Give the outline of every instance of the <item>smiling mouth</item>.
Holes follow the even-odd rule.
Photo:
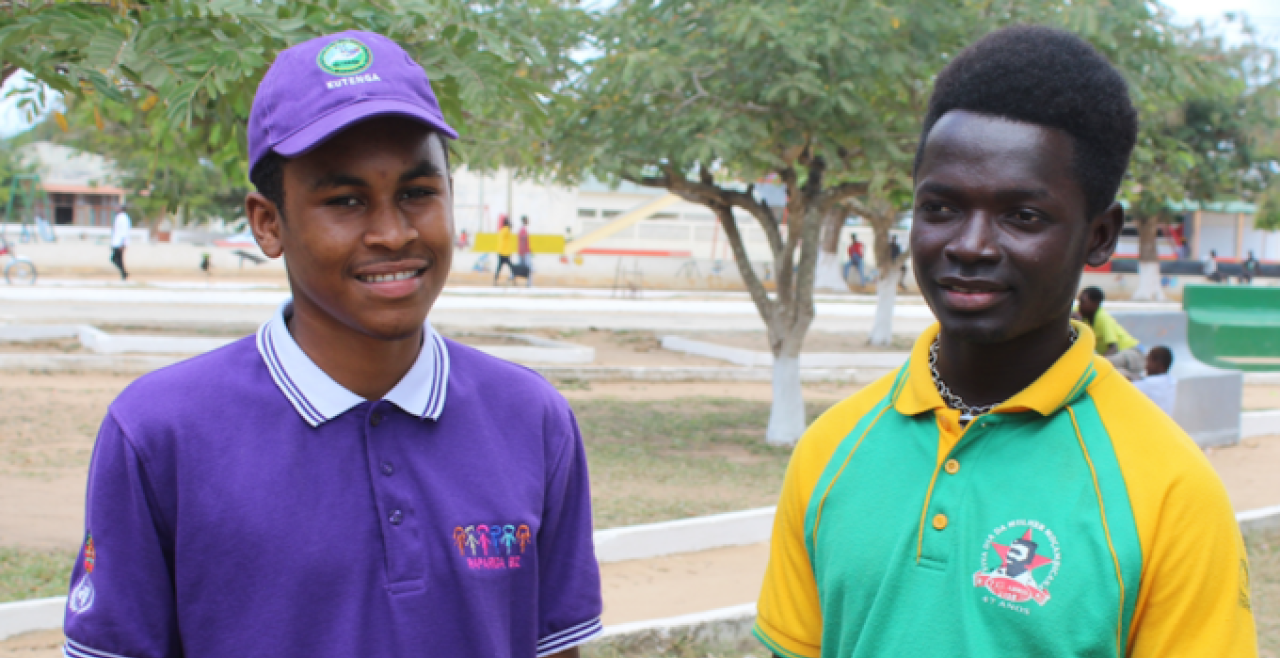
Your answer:
[[[360,274],[356,275],[357,279],[365,283],[383,283],[401,281],[419,277],[425,273],[426,268],[383,274]]]

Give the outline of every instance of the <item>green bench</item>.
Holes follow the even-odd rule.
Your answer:
[[[1183,307],[1187,315],[1189,347],[1197,359],[1217,367],[1250,371],[1280,371],[1280,286],[1186,285],[1183,292]]]

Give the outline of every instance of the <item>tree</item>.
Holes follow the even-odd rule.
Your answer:
[[[742,279],[766,327],[773,363],[773,403],[766,438],[771,443],[793,443],[806,426],[799,374],[799,351],[814,316],[813,287],[822,226],[841,223],[848,212],[847,201],[868,191],[865,163],[902,147],[890,110],[900,107],[904,85],[923,95],[938,43],[958,43],[953,20],[938,8],[947,3],[922,1],[883,6],[849,0],[810,0],[805,2],[724,0],[688,3],[623,0],[606,11],[597,32],[598,55],[587,63],[589,71],[564,94],[551,148],[566,180],[586,173],[660,188],[712,210],[725,232]],[[754,222],[764,235],[777,286],[769,293],[743,238],[742,222]],[[750,182],[773,175],[786,188],[787,204],[778,209],[759,199]]]
[[[228,0],[216,3],[107,0],[97,2],[56,2],[6,3],[0,11],[0,75],[9,76],[22,69],[67,98],[68,117],[77,121],[75,129],[99,129],[104,147],[122,149],[109,154],[131,169],[128,177],[171,212],[184,206],[192,185],[207,185],[211,196],[247,180],[246,124],[256,86],[277,52],[312,37],[348,29],[372,30],[397,40],[429,72],[446,118],[463,136],[452,146],[457,159],[479,169],[509,163],[529,170],[547,166],[541,149],[547,124],[546,97],[575,64],[570,56],[586,16],[568,3],[546,0],[520,3],[450,0]]]
[[[1161,29],[1128,48],[1117,48],[1112,56],[1134,86],[1141,117],[1139,138],[1122,195],[1129,203],[1129,214],[1139,231],[1139,282],[1133,299],[1162,300],[1157,239],[1159,227],[1170,222],[1169,202],[1191,199],[1201,202],[1256,198],[1279,161],[1274,150],[1263,147],[1264,135],[1275,132],[1278,119],[1275,102],[1277,83],[1276,53],[1252,38],[1238,45],[1228,45],[1221,36],[1211,34],[1201,23],[1185,29],[1166,23],[1163,15],[1157,16]],[[1246,22],[1242,34],[1249,38],[1253,33]]]

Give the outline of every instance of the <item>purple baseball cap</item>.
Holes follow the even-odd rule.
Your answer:
[[[248,140],[251,169],[272,150],[288,159],[305,153],[351,125],[374,116],[399,115],[416,119],[449,138],[456,139],[458,134],[445,122],[425,71],[395,42],[379,34],[359,31],[347,31],[310,40],[282,51],[264,77],[255,95],[249,121]]]

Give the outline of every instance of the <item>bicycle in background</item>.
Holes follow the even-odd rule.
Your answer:
[[[10,284],[34,285],[37,277],[36,267],[32,261],[15,253],[4,236],[0,236],[0,258],[7,257],[8,261],[4,267],[4,278]]]

